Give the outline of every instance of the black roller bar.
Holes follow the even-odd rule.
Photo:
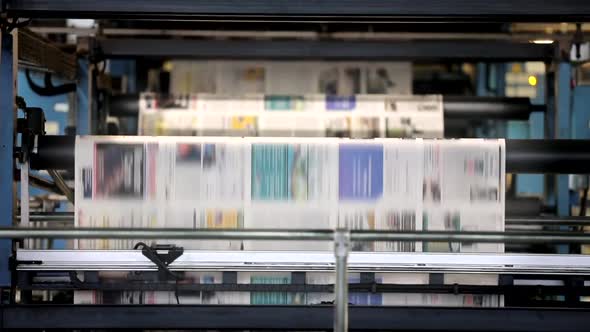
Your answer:
[[[506,197],[505,204],[506,216],[521,217],[539,216],[543,213],[554,212],[552,211],[547,211],[548,209],[544,205],[541,199],[537,197]]]
[[[506,140],[506,171],[510,173],[529,173],[586,174],[590,173],[590,141],[586,140]],[[36,169],[74,169],[75,136],[41,136],[38,140],[37,154],[31,156],[31,168]]]
[[[300,21],[304,20],[329,21],[341,20],[352,21],[389,21],[393,20],[426,21],[481,21],[514,22],[528,21],[543,22],[582,22],[590,20],[590,2],[581,0],[566,0],[554,1],[532,0],[368,0],[361,1],[357,0],[248,0],[244,1],[236,0],[128,0],[124,1],[116,0],[89,1],[71,0],[6,0],[2,2],[8,17],[47,18],[85,18],[106,19],[110,18],[139,19],[157,18],[162,19],[222,20],[226,21],[245,20],[263,20]]]
[[[348,60],[389,61],[442,61],[446,60],[461,61],[550,61],[557,56],[557,45],[495,40],[345,40],[330,40],[326,39],[312,40],[272,40],[268,39],[232,40],[202,39],[175,39],[109,38],[96,40],[94,49],[101,58],[130,58],[141,57],[170,59],[171,58],[207,59],[296,60],[325,60],[344,61]]]
[[[234,305],[9,305],[0,307],[0,329],[199,329],[229,330],[331,330],[333,326],[334,307],[330,305],[302,306]],[[559,331],[564,332],[587,331],[590,324],[590,309],[506,308],[450,308],[420,307],[356,306],[349,306],[349,330],[448,331]]]
[[[506,171],[510,173],[549,173],[572,174],[590,174],[590,141],[584,140],[506,140]]]
[[[545,105],[532,105],[529,98],[517,97],[488,97],[454,96],[443,96],[443,103],[444,117],[445,121],[458,119],[465,120],[499,119],[510,120],[528,120],[532,112],[545,112]]]
[[[445,121],[457,119],[466,120],[498,119],[515,120],[528,120],[531,113],[536,111],[545,112],[545,106],[537,105],[532,105],[529,98],[517,97],[482,97],[460,96],[443,96],[443,105]],[[139,112],[139,94],[111,95],[110,104],[109,115],[120,117],[137,117]]]
[[[38,137],[38,143],[37,153],[31,155],[30,164],[32,169],[47,169],[70,170],[74,170],[75,159],[74,155],[76,136],[67,136],[48,135]]]

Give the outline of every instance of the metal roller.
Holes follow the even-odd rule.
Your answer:
[[[567,174],[590,174],[590,141],[586,140],[506,140],[506,172],[510,173]],[[31,157],[31,168],[36,169],[50,169],[73,170],[75,161],[75,136],[39,136],[38,141],[38,152]]]
[[[528,120],[531,112],[545,112],[545,105],[532,105],[529,98],[507,97],[488,97],[466,96],[444,96],[443,100],[444,120],[480,120],[484,119],[509,120]],[[125,94],[123,95],[114,95],[110,97],[110,106],[109,115],[119,117],[137,117],[139,112],[139,94]]]
[[[529,98],[503,97],[482,97],[460,96],[444,96],[443,101],[444,117],[445,121],[452,120],[483,120],[481,119],[528,120],[531,112],[545,112],[545,106],[541,105],[532,105]]]
[[[590,173],[590,142],[586,140],[506,140],[506,172],[511,173],[539,173],[578,174],[586,174]]]

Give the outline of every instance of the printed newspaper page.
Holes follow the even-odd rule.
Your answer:
[[[436,95],[348,95],[344,96],[316,94],[300,95],[265,95],[259,94],[241,95],[201,94],[179,95],[159,95],[152,93],[143,93],[139,99],[138,135],[183,136],[251,136],[282,137],[335,137],[368,138],[386,137],[395,138],[442,138],[444,134],[444,120],[442,96]]]
[[[353,229],[381,229],[395,231],[426,230],[469,231],[477,230],[500,231],[504,229],[505,149],[504,140],[421,140],[387,139],[361,140],[329,138],[147,137],[129,137],[90,136],[76,138],[76,227],[223,228],[332,229],[337,226]],[[493,295],[451,296],[424,294],[381,294],[377,295],[355,294],[350,301],[361,304],[395,304],[472,305],[476,306],[501,305],[502,299]],[[161,239],[159,243],[173,243],[186,249],[243,250],[331,250],[331,242],[263,241],[182,241]],[[458,243],[385,242],[381,243],[353,243],[352,251],[452,252],[503,252],[503,246],[498,244]],[[197,303],[317,303],[329,295],[315,294],[267,295],[217,293],[202,300],[188,297],[185,301],[209,301]],[[131,249],[139,240],[112,239],[108,240],[79,240],[76,246],[81,249]],[[120,300],[126,303],[168,303],[176,299],[167,292],[148,294],[123,294]],[[254,283],[288,283],[290,275],[261,275],[255,273],[242,279]],[[77,303],[104,303],[104,294],[76,292]],[[213,274],[192,279],[201,282],[219,282]],[[400,274],[387,274],[378,280],[398,280]],[[311,272],[308,277],[320,284],[324,278]],[[474,282],[458,276],[448,282]]]

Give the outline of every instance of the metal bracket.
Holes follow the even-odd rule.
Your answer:
[[[161,281],[168,280],[170,275],[174,279],[179,279],[178,275],[168,269],[168,265],[170,264],[184,253],[184,249],[181,247],[177,247],[173,245],[158,245],[148,246],[141,242],[136,245],[136,248],[142,246],[142,254],[155,264],[158,268],[159,278]]]
[[[21,163],[27,162],[35,147],[36,137],[45,134],[45,119],[43,111],[41,108],[33,107],[27,107],[25,100],[21,97],[17,95],[15,102],[18,108],[24,112],[24,118],[17,119],[16,131],[22,135],[21,143],[21,147],[15,147],[15,151],[19,151],[16,156],[17,156]]]
[[[10,271],[16,271],[19,264],[32,265],[39,265],[43,264],[43,261],[39,260],[17,260],[15,256],[10,256],[8,262],[8,267]]]

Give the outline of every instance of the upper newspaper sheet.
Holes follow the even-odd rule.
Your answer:
[[[436,95],[360,95],[342,96],[315,94],[311,95],[266,95],[258,94],[237,96],[216,94],[162,95],[151,93],[145,93],[140,96],[138,135],[176,136],[237,136],[298,137],[405,138],[442,138],[444,131],[442,96]]]

